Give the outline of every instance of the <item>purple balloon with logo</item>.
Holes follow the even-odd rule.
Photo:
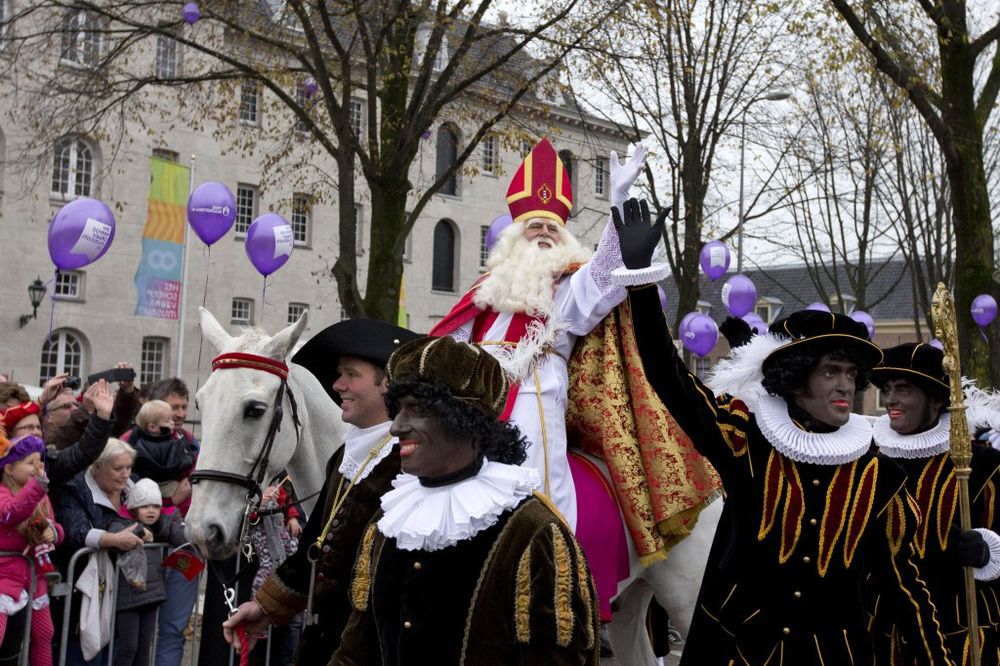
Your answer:
[[[980,294],[972,301],[971,310],[972,317],[981,328],[990,325],[997,317],[998,308],[996,300],[990,294]]]
[[[868,335],[869,340],[873,340],[875,332],[875,323],[873,317],[867,312],[859,310],[856,310],[849,315],[853,320],[863,324],[867,327]]]
[[[278,214],[269,212],[258,217],[249,227],[245,241],[246,252],[252,264],[265,277],[273,273],[286,263],[292,254],[294,243],[294,236],[292,228],[286,220]]]
[[[190,25],[192,25],[198,21],[201,17],[200,6],[194,2],[189,2],[184,5],[182,9],[182,14],[184,21]]]
[[[722,288],[721,295],[723,303],[730,314],[735,317],[742,317],[754,309],[757,298],[757,294],[755,286],[750,278],[741,274],[737,274],[728,279]]]
[[[680,328],[680,335],[682,343],[686,348],[700,358],[712,351],[718,341],[719,331],[718,327],[714,320],[708,315],[695,312],[688,320],[686,316]]]
[[[757,335],[763,335],[769,331],[768,325],[762,317],[755,313],[751,312],[743,316],[742,320],[746,322]]]
[[[825,312],[830,313],[831,309],[825,303],[819,302],[813,302],[805,307],[804,310],[809,310]]]
[[[489,226],[486,237],[487,252],[491,251],[499,239],[501,234],[512,222],[512,216],[508,213],[496,217]]]
[[[699,259],[700,266],[707,277],[713,281],[723,276],[727,271],[729,267],[731,258],[729,248],[723,243],[717,240],[713,240],[704,244],[700,252]]]
[[[84,197],[65,204],[55,215],[48,229],[48,250],[53,263],[59,270],[74,270],[85,266],[102,257],[110,247],[114,239],[116,226],[115,219],[109,207],[99,200]]]
[[[217,182],[206,182],[198,186],[190,195],[187,206],[187,218],[191,226],[199,237],[205,244],[210,246],[224,236],[234,224],[237,210],[234,195],[224,184]]]

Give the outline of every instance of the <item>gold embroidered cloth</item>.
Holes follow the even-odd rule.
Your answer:
[[[666,557],[669,549],[690,533],[704,504],[721,488],[721,482],[713,467],[700,454],[658,397],[643,372],[632,323],[630,302],[626,299],[589,334],[577,342],[569,363],[569,402],[566,420],[569,442],[604,460],[607,464],[620,508],[643,565]]]

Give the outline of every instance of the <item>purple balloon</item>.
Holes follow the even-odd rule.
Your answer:
[[[713,281],[724,275],[728,269],[730,264],[730,252],[727,246],[719,240],[713,240],[704,244],[700,252],[699,260],[701,268],[707,277]]]
[[[294,236],[292,228],[283,217],[275,213],[265,213],[257,218],[249,227],[245,241],[246,252],[252,264],[265,277],[276,271],[287,262],[292,253],[294,245]]]
[[[666,310],[667,306],[667,298],[666,294],[662,288],[658,284],[657,289],[661,307],[661,310]]]
[[[319,88],[318,84],[314,78],[310,77],[305,80],[303,86],[305,94],[310,97],[316,94]]]
[[[496,217],[489,226],[486,237],[487,252],[491,251],[500,237],[502,233],[512,222],[512,216],[508,213]]]
[[[943,350],[943,344],[939,339],[935,338],[928,342],[930,346]]]
[[[198,21],[201,17],[200,6],[194,2],[189,2],[184,5],[182,9],[182,14],[184,21],[190,25],[192,25]]]
[[[820,311],[829,313],[832,310],[827,305],[821,302],[813,302],[803,309],[808,310]]]
[[[973,301],[971,307],[971,314],[976,323],[981,327],[985,327],[992,323],[997,316],[998,308],[996,300],[990,294],[979,294]]]
[[[754,312],[750,312],[742,317],[742,320],[746,322],[752,329],[755,329],[755,334],[762,335],[767,333],[769,329],[768,325],[765,320]]]
[[[859,310],[855,310],[848,316],[856,322],[864,324],[867,328],[869,340],[873,340],[875,332],[875,323],[873,317],[867,312]]]
[[[678,326],[678,337],[680,337],[690,321],[695,315],[700,314],[696,311],[693,311],[686,314],[681,320]]]
[[[719,334],[718,326],[711,317],[703,313],[695,312],[688,320],[685,316],[686,325],[682,322],[680,333],[681,341],[686,348],[700,358],[708,354],[716,345]]]
[[[115,235],[116,223],[111,211],[102,201],[83,197],[66,204],[55,215],[48,229],[48,249],[53,263],[59,270],[74,270],[90,264],[104,255],[110,247]]]
[[[751,280],[743,274],[737,274],[728,279],[722,288],[721,295],[723,303],[731,315],[735,317],[742,317],[751,311],[756,304],[757,296],[756,288]]]
[[[216,182],[207,182],[198,186],[190,195],[187,206],[187,217],[191,226],[199,237],[205,244],[210,246],[226,234],[235,222],[237,209],[235,199],[231,191],[224,184]]]

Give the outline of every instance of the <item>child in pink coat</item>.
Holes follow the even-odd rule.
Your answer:
[[[48,482],[42,460],[45,449],[43,441],[35,435],[28,435],[8,441],[0,431],[0,468],[2,475],[0,486],[0,551],[18,551],[35,559],[36,588],[32,606],[30,653],[30,663],[36,666],[51,666],[53,628],[44,573],[52,569],[47,554],[63,537],[62,528],[55,521],[47,493]],[[26,606],[29,600],[31,570],[27,561],[22,557],[8,556],[0,558],[0,643],[5,631],[8,617]]]

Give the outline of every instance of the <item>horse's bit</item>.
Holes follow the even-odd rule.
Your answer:
[[[296,401],[287,380],[289,369],[285,363],[267,357],[241,352],[223,353],[212,360],[213,371],[228,369],[251,369],[270,373],[278,377],[281,381],[274,400],[272,417],[266,433],[261,451],[248,472],[244,475],[222,470],[200,469],[193,472],[188,479],[193,485],[203,480],[208,480],[239,485],[247,489],[246,502],[241,523],[239,542],[241,550],[248,561],[253,557],[253,550],[250,536],[251,516],[258,510],[263,491],[263,486],[275,437],[280,430],[283,413],[283,400],[286,394],[290,405],[297,443],[300,435],[300,423],[298,418]]]

